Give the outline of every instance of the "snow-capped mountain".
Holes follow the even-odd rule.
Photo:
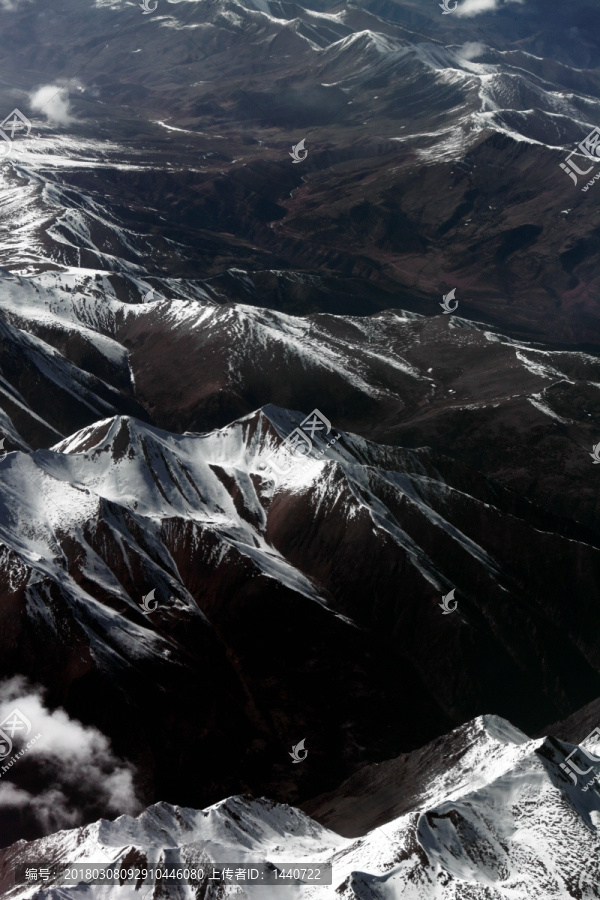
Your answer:
[[[47,272],[34,278],[0,279],[0,318],[5,324],[1,354],[5,449],[46,447],[92,423],[114,414],[127,414],[175,432],[219,428],[267,403],[309,411],[319,407],[335,425],[381,443],[416,447],[425,445],[489,474],[554,513],[596,527],[599,504],[595,482],[589,478],[589,451],[598,440],[600,365],[593,353],[550,349],[525,341],[506,338],[499,330],[464,318],[475,313],[469,300],[461,297],[455,316],[426,316],[403,310],[387,310],[369,316],[318,314],[300,317],[258,307],[261,291],[242,271],[229,272],[228,290],[235,279],[241,290],[236,303],[224,303],[222,280],[199,296],[173,297],[164,285],[152,287],[148,281],[130,283],[131,303],[118,298],[123,283],[115,283],[109,275],[74,269],[67,275]],[[308,275],[279,275],[290,296],[308,288],[327,294],[332,285]],[[263,280],[277,281],[278,273],[263,273]]]
[[[149,277],[165,297],[201,296],[211,278],[221,278],[226,267],[247,273],[298,271],[338,280],[335,292],[308,278],[291,298],[281,277],[261,280],[259,305],[272,307],[291,301],[288,311],[330,311],[342,292],[359,312],[426,300],[432,312],[449,280],[464,290],[476,317],[527,335],[568,344],[597,342],[595,205],[560,169],[560,163],[600,121],[600,94],[594,8],[584,2],[568,5],[569,29],[559,51],[555,40],[566,14],[556,2],[541,15],[535,0],[485,18],[485,30],[468,17],[442,16],[438,4],[369,2],[362,5],[241,0],[158,0],[154,14],[145,16],[131,0],[69,0],[56,8],[42,0],[27,0],[0,8],[5,39],[0,59],[13,78],[12,90],[0,88],[0,102],[8,114],[17,105],[33,121],[32,133],[16,137],[0,169],[0,203],[3,233],[0,261],[11,272],[71,274],[73,267],[95,270],[98,280],[109,278],[123,300],[137,296],[136,284]],[[54,87],[65,108],[35,106],[37,88]],[[301,166],[290,163],[290,149],[303,138],[309,153]],[[42,63],[32,70],[27,57],[32,43],[43,47]]]
[[[111,858],[193,858],[194,854],[330,861],[335,873],[331,888],[303,888],[304,896],[422,900],[523,900],[532,896],[584,900],[598,895],[598,792],[572,783],[561,764],[596,723],[600,696],[599,589],[600,315],[597,302],[599,247],[594,189],[566,175],[560,164],[600,122],[598,10],[586,0],[460,1],[452,16],[421,0],[149,0],[0,0],[0,581],[0,754],[20,737],[7,731],[14,707],[40,738],[0,773],[1,890],[25,898],[41,886],[12,890],[11,867],[47,851],[57,860],[91,859],[99,847]],[[90,889],[41,887],[40,898],[90,897]],[[92,894],[111,900],[116,891],[100,886]]]
[[[552,516],[497,484],[430,450],[408,450],[377,444],[333,428],[326,438],[314,433],[313,456],[290,457],[283,441],[306,416],[269,406],[214,432],[173,434],[125,416],[94,423],[48,450],[9,452],[0,464],[2,592],[9,602],[3,611],[2,675],[17,670],[33,684],[44,684],[73,718],[101,729],[136,767],[144,768],[148,747],[155,758],[175,755],[179,766],[152,769],[145,777],[146,794],[197,797],[204,802],[236,785],[259,784],[272,795],[305,798],[333,785],[328,755],[335,746],[337,778],[387,750],[415,745],[490,706],[536,728],[566,715],[600,693],[600,676],[594,641],[600,550],[588,543],[586,530]],[[315,745],[309,764],[290,772],[286,749],[308,732]],[[198,771],[198,759],[219,748],[209,779]],[[443,616],[440,600],[452,590],[459,605],[453,615]],[[574,582],[585,630],[571,616],[570,599]],[[185,721],[185,743],[177,729],[154,727],[156,721]],[[415,723],[416,702],[429,715]],[[350,672],[355,690],[348,695],[344,686]],[[193,702],[199,708],[192,721],[186,712]],[[142,601],[150,595],[150,616]]]
[[[315,819],[288,805],[242,796],[231,797],[200,811],[159,802],[136,817],[122,816],[115,821],[102,820],[78,830],[64,831],[27,844],[21,842],[0,852],[1,896],[15,900],[89,897],[149,898],[164,896],[164,885],[75,886],[60,888],[51,884],[14,884],[15,867],[93,863],[141,867],[161,865],[176,868],[204,865],[208,872],[212,863],[270,864],[283,870],[285,864],[331,863],[332,886],[278,886],[277,897],[408,900],[456,900],[467,895],[475,900],[512,900],[535,896],[564,900],[597,898],[600,873],[598,827],[600,800],[596,787],[584,793],[581,785],[573,785],[560,770],[560,763],[575,747],[552,738],[531,739],[500,717],[484,715],[420,750],[361,772],[323,803]],[[170,887],[181,898],[224,896],[223,888],[207,882],[202,889],[190,886]],[[318,822],[336,815],[346,823],[353,818],[355,837],[343,837]],[[238,883],[228,890],[239,897],[261,896],[265,889]],[[592,778],[600,773],[599,763],[592,763]],[[400,798],[404,810],[399,814],[394,807]]]

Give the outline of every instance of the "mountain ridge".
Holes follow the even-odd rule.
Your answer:
[[[282,896],[365,898],[434,897],[438,900],[455,900],[465,890],[476,900],[508,900],[538,887],[546,898],[594,898],[597,884],[598,819],[600,799],[596,789],[586,794],[560,771],[560,762],[574,747],[551,738],[532,740],[498,716],[484,715],[410,755],[375,766],[378,794],[369,789],[369,803],[385,807],[381,825],[363,818],[358,837],[342,837],[298,809],[261,798],[230,797],[200,812],[160,802],[135,817],[127,816],[48,836],[28,845],[21,842],[0,852],[0,879],[3,895],[12,900],[55,897],[56,888],[41,886],[10,887],[15,866],[90,862],[140,866],[166,864],[174,867],[209,866],[211,862],[288,864],[292,856],[298,865],[332,862],[332,887],[281,887]],[[392,773],[393,767],[410,765],[411,757],[420,765],[423,784],[402,811],[389,807],[389,788],[397,793],[402,788]],[[588,868],[579,870],[570,853],[544,853],[542,844],[560,845],[557,824],[570,830],[569,845],[587,857]],[[109,900],[114,895],[160,897],[162,886],[129,886],[94,888]],[[362,771],[351,779],[360,792],[353,799],[360,811],[366,787]],[[65,897],[84,897],[87,885],[62,888]],[[255,897],[256,888],[237,884],[236,893],[243,897]],[[206,897],[218,897],[221,888],[206,884]],[[192,888],[183,888],[181,896],[193,896]],[[548,816],[555,827],[547,828]],[[513,862],[508,864],[509,846]],[[592,766],[597,777],[598,762]]]
[[[429,739],[491,704],[535,729],[574,711],[600,694],[600,667],[591,626],[584,635],[570,616],[569,587],[577,576],[580,610],[593,623],[600,551],[569,526],[553,520],[529,502],[432,451],[382,446],[331,427],[331,435],[312,435],[312,456],[290,457],[285,437],[311,417],[269,406],[212,433],[175,435],[130,417],[117,417],[88,427],[49,450],[8,453],[0,463],[2,592],[11,598],[0,643],[3,678],[18,671],[33,685],[45,683],[51,708],[64,705],[70,715],[105,734],[120,755],[145,772],[144,795],[197,796],[205,801],[259,781],[272,796],[304,799],[329,788],[343,768],[349,774],[363,763]],[[312,752],[311,763],[290,772],[282,746],[319,731],[322,750]],[[186,746],[169,729],[153,731],[143,720],[185,718],[192,689],[203,712],[185,726]],[[157,756],[176,755],[178,771],[147,770],[139,737]],[[196,775],[197,759],[216,745],[222,758],[208,782]],[[438,609],[441,596],[456,587],[459,611],[445,618]],[[533,552],[556,562],[532,573],[529,559]],[[141,599],[151,591],[157,610],[144,616]],[[348,725],[341,730],[329,715],[335,702]],[[429,710],[422,733],[415,729],[416,708]],[[374,571],[367,575],[355,548],[374,561]],[[219,705],[228,703],[228,723],[215,724]],[[335,768],[325,760],[326,746],[338,748]],[[356,689],[350,696],[343,690],[350,673]]]

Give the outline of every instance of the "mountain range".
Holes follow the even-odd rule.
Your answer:
[[[331,887],[303,885],[276,887],[278,897],[339,898],[358,900],[397,897],[419,900],[423,897],[451,900],[467,896],[504,900],[537,894],[545,898],[596,898],[599,875],[597,826],[600,804],[597,788],[588,793],[566,781],[558,762],[572,747],[554,739],[532,740],[500,717],[479,717],[425,748],[360,772],[334,794],[318,800],[311,817],[297,808],[247,796],[235,796],[200,811],[158,802],[137,817],[121,816],[113,822],[104,820],[0,852],[0,883],[4,896],[13,900],[90,897],[90,888],[87,884],[59,889],[25,882],[25,874],[44,860],[50,873],[60,866],[93,864],[140,870],[163,865],[169,871],[204,866],[204,887],[169,887],[172,896],[218,898],[228,890],[245,899],[264,895],[265,888],[236,882],[232,889],[210,884],[213,863],[267,864],[285,875],[291,861],[299,871],[328,862],[332,867]],[[164,884],[136,883],[135,877],[128,884],[93,887],[93,895],[102,898],[156,898],[165,896]],[[14,886],[14,870],[20,868],[22,882]],[[598,763],[594,764],[592,777],[598,777]]]
[[[0,896],[44,899],[89,896],[89,887],[14,886],[15,865],[92,860],[97,846],[113,860],[330,862],[331,887],[280,887],[281,896],[471,900],[598,897],[598,793],[572,783],[560,766],[600,721],[599,585],[600,321],[597,304],[599,246],[593,155],[573,157],[589,174],[573,181],[560,165],[600,124],[600,12],[587,0],[462,0],[450,16],[435,1],[223,0],[109,0],[1,0],[0,209],[0,729],[17,708],[41,737],[0,779]],[[164,886],[121,887],[119,897],[163,896]],[[225,897],[214,887],[176,896]],[[30,123],[10,134],[14,108]],[[118,890],[96,885],[93,895],[111,900]]]

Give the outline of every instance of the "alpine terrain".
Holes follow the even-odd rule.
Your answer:
[[[600,6],[592,0],[134,0],[0,0],[0,720],[0,898],[39,900],[264,897],[268,886],[248,881],[65,878],[68,866],[170,867],[267,866],[274,898],[389,900],[589,900],[600,897],[600,219]],[[306,872],[321,865],[331,881],[315,883]]]

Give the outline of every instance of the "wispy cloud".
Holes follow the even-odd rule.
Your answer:
[[[462,60],[469,61],[475,59],[483,54],[486,48],[484,44],[480,42],[467,42],[461,46],[457,52],[457,56]]]
[[[465,0],[457,9],[455,14],[461,17],[472,17],[487,12],[494,12],[511,3],[523,4],[524,0]]]
[[[83,824],[91,818],[123,813],[135,814],[143,806],[136,795],[133,767],[116,757],[106,736],[93,726],[85,726],[73,719],[63,710],[48,710],[44,704],[42,690],[29,687],[22,678],[14,678],[0,686],[0,721],[17,708],[31,721],[32,729],[29,739],[39,732],[42,736],[10,769],[10,776],[4,775],[0,782],[0,812],[18,811],[46,833]],[[25,766],[25,759],[29,769],[33,761],[39,771],[36,776],[46,787],[34,793],[20,783],[19,774],[20,766]]]
[[[67,87],[58,85],[45,85],[32,92],[29,99],[32,110],[44,114],[51,124],[66,125],[73,121]]]
[[[12,10],[27,2],[31,2],[31,0],[0,0],[0,8],[7,10]]]

